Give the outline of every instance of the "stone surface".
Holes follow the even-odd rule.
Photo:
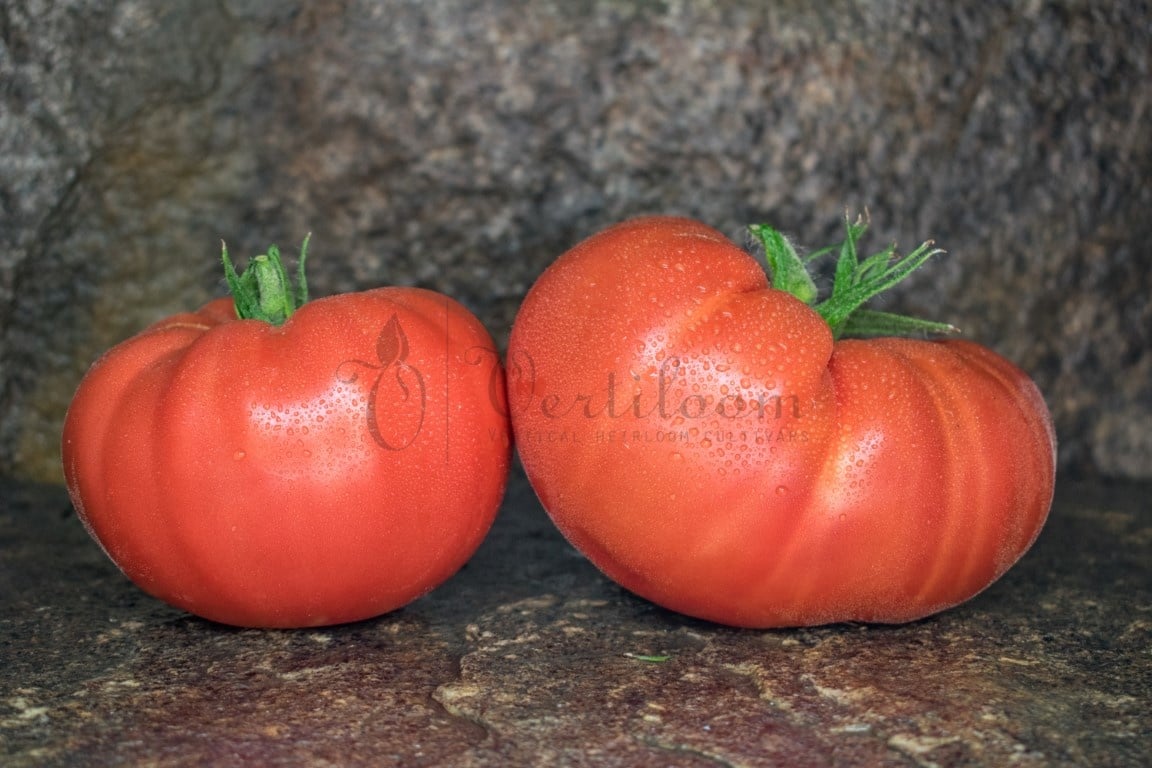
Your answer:
[[[888,305],[947,318],[1033,373],[1056,413],[1064,472],[1152,478],[1152,303],[1148,298],[1152,149],[1152,14],[1141,0],[957,4],[938,0],[811,3],[481,0],[477,2],[329,0],[314,2],[103,0],[30,0],[0,4],[0,474],[58,480],[58,433],[66,406],[84,369],[102,350],[164,314],[196,305],[223,290],[215,255],[221,237],[240,255],[276,242],[287,248],[313,230],[313,283],[318,295],[392,281],[446,290],[473,308],[502,341],[520,299],[540,270],[577,240],[623,217],[655,211],[694,214],[741,240],[743,224],[768,220],[814,246],[835,237],[843,210],[870,207],[877,245],[934,237],[950,254],[895,293]]]
[[[159,766],[326,765],[419,766],[1147,766],[1152,760],[1152,527],[1148,485],[1062,484],[1048,525],[1032,551],[998,583],[964,606],[916,623],[893,627],[850,625],[768,632],[730,629],[681,617],[630,596],[603,578],[559,537],[518,472],[494,530],[473,560],[441,589],[393,614],[357,624],[303,631],[238,630],[198,620],[149,599],[124,579],[83,531],[60,487],[0,481],[0,761],[7,766],[146,764]]]

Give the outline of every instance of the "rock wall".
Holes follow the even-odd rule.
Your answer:
[[[98,353],[154,320],[224,292],[217,259],[221,237],[235,254],[251,254],[276,241],[289,253],[312,230],[311,278],[315,296],[394,282],[444,290],[470,306],[502,341],[530,282],[554,257],[601,226],[643,212],[696,215],[740,240],[745,223],[769,221],[811,245],[833,242],[845,210],[870,209],[875,246],[934,238],[949,254],[896,290],[887,306],[949,320],[1033,373],[1056,416],[1063,473],[1152,478],[1152,215],[1152,10],[1140,0],[1110,2],[775,2],[449,0],[276,2],[257,0],[28,0],[0,4],[0,474],[57,480],[61,419],[80,376]]]

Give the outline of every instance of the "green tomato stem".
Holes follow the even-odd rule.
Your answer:
[[[226,280],[233,298],[237,316],[242,319],[256,319],[276,325],[281,325],[301,306],[308,301],[308,294],[305,269],[310,234],[304,238],[297,267],[296,283],[294,287],[285,268],[278,248],[274,245],[270,246],[267,253],[253,257],[242,273],[237,272],[225,246],[222,242],[222,259]]]
[[[950,324],[864,309],[863,305],[877,295],[901,282],[933,256],[943,252],[927,240],[907,255],[897,256],[894,245],[860,261],[857,244],[867,229],[868,221],[862,216],[853,221],[846,216],[846,236],[840,245],[822,249],[803,260],[782,233],[766,225],[752,225],[749,230],[763,246],[772,287],[789,293],[812,307],[828,324],[835,339],[844,336],[900,336],[953,333],[958,330]],[[831,294],[817,303],[817,289],[806,266],[810,261],[839,250]]]

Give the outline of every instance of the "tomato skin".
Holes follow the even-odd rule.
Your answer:
[[[834,341],[826,322],[806,304],[769,286],[761,264],[716,231],[687,219],[652,217],[625,222],[589,238],[559,258],[532,287],[516,318],[508,349],[510,409],[517,448],[532,485],[560,531],[604,573],[630,591],[677,612],[730,625],[767,628],[849,621],[904,623],[962,603],[995,581],[1030,547],[1046,520],[1054,485],[1055,440],[1050,417],[1037,388],[1023,372],[990,350],[970,342],[893,339]]]
[[[79,517],[116,564],[143,590],[177,607],[218,622],[250,627],[295,627],[334,624],[372,617],[405,605],[446,580],[472,555],[491,525],[503,495],[510,456],[509,426],[502,396],[503,373],[490,335],[464,307],[442,295],[415,288],[384,288],[307,302],[281,326],[236,318],[231,299],[216,300],[197,312],[170,317],[107,352],[85,376],[69,409],[62,437],[66,481]]]

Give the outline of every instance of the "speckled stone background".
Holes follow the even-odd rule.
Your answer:
[[[729,766],[1140,766],[1152,764],[1152,100],[1152,8],[1143,0],[849,1],[527,0],[0,0],[0,764],[16,766]],[[121,575],[83,530],[60,483],[58,431],[81,374],[103,350],[155,320],[224,293],[217,257],[222,237],[239,256],[276,242],[291,254],[309,230],[314,295],[394,283],[435,287],[465,302],[503,344],[520,300],[542,268],[578,240],[620,219],[643,213],[692,214],[744,242],[744,224],[769,221],[809,246],[832,242],[845,210],[870,209],[875,247],[934,238],[949,253],[887,297],[886,306],[949,320],[1033,373],[1058,422],[1061,474],[1052,515],[1032,552],[974,601],[901,627],[846,625],[758,633],[715,626],[666,612],[617,588],[561,539],[517,469],[492,533],[461,573],[426,597],[379,619],[311,631],[236,630],[197,619],[147,597]]]
[[[871,209],[876,246],[934,238],[950,253],[895,292],[888,305],[948,319],[1033,373],[1056,415],[1064,474],[1152,479],[1152,184],[1152,11],[1141,0],[989,2],[748,2],[452,0],[273,2],[254,0],[25,0],[0,2],[0,474],[58,482],[58,436],[65,408],[82,373],[100,351],[165,315],[223,293],[217,258],[221,237],[240,255],[277,243],[290,250],[312,230],[312,281],[317,295],[392,282],[436,287],[469,304],[501,342],[532,279],[558,254],[602,226],[635,214],[663,212],[696,215],[740,240],[745,223],[770,221],[811,246],[832,241],[845,210]]]
[[[1032,552],[988,591],[956,609],[901,627],[842,625],[797,630],[753,631],[719,627],[664,611],[617,588],[567,545],[537,504],[523,475],[514,472],[502,513],[478,553],[456,577],[426,597],[384,617],[348,625],[297,631],[237,630],[197,619],[148,598],[123,577],[68,514],[68,498],[60,486],[0,483],[0,758],[5,767],[140,765],[175,767],[340,766],[459,768],[827,768],[837,766],[868,768],[1144,768],[1152,763],[1152,520],[1147,483],[1108,486],[1061,483],[1050,522]]]

